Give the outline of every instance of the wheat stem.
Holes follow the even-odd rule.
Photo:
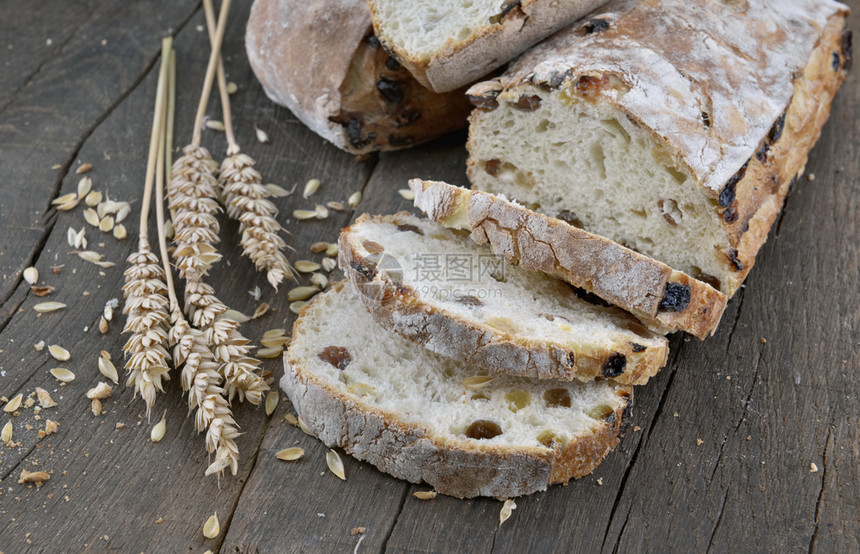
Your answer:
[[[176,54],[175,49],[171,49],[168,73],[168,85],[167,110],[165,140],[165,176],[166,182],[169,182],[173,163],[174,133],[176,90]],[[174,214],[171,211],[171,220]],[[159,232],[163,233],[163,228]]]
[[[164,179],[170,169],[165,162],[170,156],[170,150],[172,146],[172,128],[174,116],[175,104],[175,51],[171,50],[170,57],[170,70],[168,74],[168,100],[165,119],[166,127],[162,142],[163,146],[158,159],[159,169],[155,187],[157,231],[159,246],[171,308],[171,311],[179,306],[168,256],[165,228],[164,207]]]
[[[204,84],[199,103],[197,113],[195,119],[192,141],[192,145],[199,146],[202,138],[202,124],[205,114],[217,66],[217,63],[220,58],[220,50],[226,27],[228,13],[231,0],[223,0],[221,6],[217,27],[212,45],[212,49],[204,79]]]
[[[228,153],[235,150],[237,153],[239,148],[236,142],[232,122],[232,118],[230,102],[225,75],[223,60],[219,47],[217,70],[217,78],[220,98],[221,100],[226,139],[228,143]],[[215,42],[216,25],[212,0],[204,0],[203,4],[205,13],[210,44],[214,51],[216,47]]]

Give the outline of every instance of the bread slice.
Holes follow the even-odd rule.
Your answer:
[[[588,231],[605,236],[708,283],[731,297],[743,281],[781,208],[792,179],[803,171],[808,154],[828,116],[832,98],[845,77],[850,61],[850,31],[843,30],[848,7],[831,0],[746,0],[739,2],[704,0],[651,0],[619,2],[546,40],[516,61],[503,76],[474,86],[469,92],[478,108],[471,116],[468,169],[470,180],[478,190],[501,194],[549,216],[575,215]]]
[[[427,220],[403,213],[392,216],[377,217],[363,216],[342,231],[339,241],[340,264],[378,323],[439,354],[468,362],[489,372],[550,379],[583,380],[606,378],[625,384],[643,384],[666,363],[669,350],[666,338],[649,331],[634,318],[619,309],[593,304],[576,296],[569,285],[559,280],[504,263],[485,248],[470,242],[467,234],[454,232]]]
[[[387,49],[424,85],[437,92],[446,92],[471,83],[501,66],[547,36],[571,23],[589,11],[603,4],[607,0],[474,0],[467,2],[452,0],[368,0],[376,33]]]
[[[590,473],[617,443],[619,432],[632,407],[632,388],[607,382],[576,383],[498,376],[479,388],[469,382],[484,372],[459,360],[439,356],[376,325],[348,283],[340,281],[304,308],[294,326],[291,345],[285,356],[285,372],[281,384],[306,428],[330,447],[338,447],[396,477],[416,483],[424,481],[440,493],[457,497],[487,496],[505,498],[528,494]]]
[[[537,213],[504,198],[443,183],[413,179],[408,183],[415,195],[415,206],[425,212],[430,219],[448,228],[470,231],[472,239],[478,244],[489,244],[496,255],[531,271],[539,271],[564,280],[634,314],[638,319],[659,332],[685,331],[702,339],[716,330],[726,304],[726,297],[709,285],[605,238],[587,232],[567,222]]]
[[[271,100],[290,109],[295,116],[313,131],[342,149],[355,154],[409,147],[433,139],[451,131],[465,127],[471,107],[462,90],[439,95],[420,85],[414,78],[382,49],[372,31],[366,0],[319,0],[311,2],[297,2],[290,0],[256,0],[251,10],[246,33],[246,50],[251,67]]]

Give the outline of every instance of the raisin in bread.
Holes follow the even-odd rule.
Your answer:
[[[726,297],[709,285],[610,240],[587,232],[567,222],[537,213],[504,198],[443,183],[413,179],[408,183],[415,196],[415,206],[427,214],[430,219],[448,228],[470,231],[472,239],[478,244],[489,244],[496,256],[531,271],[539,271],[564,280],[630,312],[654,330],[664,333],[681,330],[703,339],[715,331],[726,305]]]
[[[338,147],[356,154],[401,148],[424,142],[465,126],[470,106],[462,91],[439,95],[423,87],[382,49],[373,34],[367,5],[364,0],[328,0],[312,2],[294,2],[287,0],[256,0],[251,10],[246,36],[246,48],[250,65],[267,94],[274,102],[286,106],[309,128]]]
[[[487,496],[505,498],[527,494],[590,473],[617,443],[619,431],[632,406],[632,388],[607,382],[575,383],[497,376],[477,390],[462,383],[483,373],[480,369],[457,360],[439,356],[376,325],[348,283],[339,282],[304,308],[294,326],[291,345],[285,356],[285,375],[280,383],[307,429],[330,447],[338,447],[396,477],[416,483],[424,481],[440,493],[458,497]]]
[[[363,216],[342,231],[339,241],[340,265],[379,324],[437,353],[481,367],[487,372],[562,380],[608,378],[624,384],[643,384],[667,362],[668,346],[666,338],[645,329],[635,318],[617,308],[595,305],[576,296],[568,284],[540,273],[526,271],[495,257],[490,251],[471,242],[466,233],[457,233],[424,219],[404,213],[391,216],[377,217]]]
[[[501,193],[547,215],[569,214],[578,218],[587,230],[607,237],[711,284],[731,296],[744,280],[781,207],[791,182],[802,170],[830,110],[831,101],[850,65],[851,35],[844,28],[847,6],[831,0],[808,0],[720,2],[709,0],[645,0],[616,2],[539,45],[515,62],[503,76],[471,87],[469,93],[478,109],[471,116],[468,171],[473,184],[478,190]]]
[[[603,4],[606,0],[477,0],[467,2],[449,0],[368,0],[376,34],[384,45],[424,85],[438,92],[446,92],[471,83],[504,64],[547,36],[571,23],[589,11]]]

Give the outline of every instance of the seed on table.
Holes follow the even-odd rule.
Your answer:
[[[298,220],[307,220],[312,219],[317,217],[317,212],[309,210],[293,210],[293,216]]]
[[[100,219],[96,211],[91,208],[87,208],[83,213],[85,219],[87,223],[95,227],[99,227]]]
[[[335,451],[331,450],[326,453],[326,460],[328,467],[332,473],[342,480],[346,480],[344,465],[339,455]]]
[[[56,311],[65,308],[66,304],[59,302],[43,302],[36,304],[33,308],[35,312],[42,313],[47,313]]]
[[[75,201],[78,199],[77,193],[69,193],[61,196],[55,199],[50,203],[53,205],[60,205]]]
[[[19,394],[14,397],[7,402],[4,407],[4,411],[7,413],[11,413],[16,411],[21,406],[23,395],[19,393]]]
[[[328,272],[330,272],[336,267],[337,263],[335,259],[331,258],[324,258],[321,263],[323,268]]]
[[[12,440],[13,436],[13,425],[11,421],[8,421],[4,426],[2,430],[2,434],[0,437],[4,443],[8,443]]]
[[[274,184],[266,184],[265,187],[270,194],[275,197],[285,197],[290,195],[291,193],[282,187],[278,185]]]
[[[105,216],[101,221],[99,225],[99,229],[103,232],[110,232],[113,230],[115,222],[113,216]]]
[[[255,128],[256,136],[257,140],[261,143],[267,143],[269,142],[269,138],[267,133],[263,130],[258,128]]]
[[[203,533],[206,538],[212,539],[217,537],[220,533],[220,524],[216,513],[208,518],[204,525],[203,529]]]
[[[311,275],[310,282],[321,289],[325,289],[328,284],[328,278],[324,275],[320,273],[315,273]]]
[[[131,211],[131,207],[128,203],[124,203],[124,205],[117,210],[115,220],[117,224],[123,221],[127,218]]]
[[[309,299],[320,291],[319,287],[305,286],[300,286],[292,289],[288,291],[287,297],[289,301],[300,301]]]
[[[295,461],[300,459],[304,454],[304,449],[297,447],[293,447],[282,450],[276,453],[276,458],[283,461]]]
[[[84,200],[85,204],[89,207],[95,207],[102,203],[103,197],[102,193],[98,191],[92,191],[87,194]]]
[[[329,212],[327,208],[322,205],[318,205],[315,207],[315,211],[317,219],[325,219],[329,216]]]
[[[321,183],[319,179],[310,179],[306,184],[303,191],[303,198],[308,198],[317,192],[319,188]]]
[[[225,126],[223,122],[219,120],[208,120],[205,124],[207,128],[218,131],[225,131]]]
[[[275,410],[279,402],[279,393],[276,391],[272,391],[267,394],[265,403],[265,407],[266,415],[271,415]]]
[[[407,189],[402,189],[398,190],[398,192],[403,199],[410,201],[414,200],[415,196],[413,192],[411,190]]]
[[[73,381],[75,378],[75,374],[67,369],[65,368],[54,368],[49,371],[56,379],[62,382],[67,383]]]
[[[325,242],[315,242],[309,247],[310,253],[320,253],[325,252],[329,245],[329,243]]]
[[[118,384],[118,374],[116,368],[112,362],[105,357],[99,357],[98,361],[98,365],[100,373],[112,381],[116,384]]]
[[[320,268],[320,264],[311,261],[303,260],[299,260],[295,262],[294,266],[299,272],[304,273],[312,273]]]
[[[256,353],[256,358],[267,359],[273,359],[279,357],[283,352],[283,346],[274,346],[276,347],[260,348]]]
[[[83,164],[77,168],[76,173],[79,174],[84,174],[88,172],[92,169],[92,164],[89,163],[85,163]]]
[[[49,350],[50,354],[58,361],[68,361],[70,358],[70,352],[64,348],[58,345],[50,345]]]
[[[116,239],[120,240],[124,240],[127,236],[127,231],[124,225],[118,223],[113,230],[113,235]]]
[[[347,203],[351,208],[355,208],[360,202],[362,198],[362,194],[361,191],[357,191],[350,195]]]
[[[231,95],[236,93],[238,91],[238,87],[236,83],[234,82],[228,82],[226,86],[226,89],[227,93]]]
[[[39,274],[36,268],[31,266],[25,269],[23,273],[23,278],[28,284],[33,285],[38,281]]]
[[[158,442],[164,438],[166,431],[166,411],[165,409],[163,416],[159,422],[154,426],[151,432],[151,442]]]
[[[83,177],[78,183],[77,188],[77,192],[78,198],[85,198],[92,188],[92,179],[89,177]]]

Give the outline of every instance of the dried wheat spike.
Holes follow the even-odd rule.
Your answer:
[[[168,198],[169,208],[174,211],[173,223],[175,230],[174,242],[176,246],[173,255],[181,275],[185,278],[199,278],[207,274],[212,265],[222,258],[214,246],[219,240],[218,236],[219,226],[216,215],[221,209],[217,202],[216,191],[218,184],[214,174],[217,169],[217,163],[213,161],[208,150],[198,145],[190,145],[185,147],[183,156],[174,163],[168,188]]]
[[[123,288],[125,303],[123,311],[128,316],[123,332],[133,334],[124,346],[124,352],[129,358],[125,365],[130,374],[126,386],[134,386],[135,396],[139,393],[145,402],[148,417],[155,401],[156,391],[163,391],[162,381],[169,380],[169,363],[170,355],[167,349],[169,327],[167,291],[163,272],[158,257],[151,252],[148,242],[145,238],[141,238],[138,251],[128,256],[129,268],[124,272],[125,284]]]
[[[188,394],[189,411],[197,410],[195,416],[195,426],[198,432],[206,430],[206,448],[209,453],[215,453],[215,463],[207,470],[207,474],[218,472],[229,466],[234,476],[238,470],[238,448],[235,441],[239,434],[228,402],[225,397],[225,391],[221,386],[222,380],[215,357],[202,331],[191,326],[177,306],[171,312],[170,344],[174,346],[174,360],[177,366],[181,368],[181,386]]]
[[[224,379],[224,386],[231,401],[237,394],[240,401],[246,400],[255,405],[261,402],[264,394],[269,388],[257,370],[261,362],[250,356],[249,340],[238,331],[239,323],[223,315],[229,309],[215,295],[212,286],[198,280],[193,280],[186,283],[185,296],[185,305],[193,326],[203,330],[207,342],[212,348],[219,373]]]
[[[255,162],[252,158],[239,152],[237,147],[231,147],[228,151],[228,157],[223,160],[218,180],[222,188],[228,216],[240,222],[241,244],[244,254],[253,261],[258,271],[266,270],[268,282],[276,289],[286,278],[295,278],[293,270],[283,252],[286,244],[279,234],[283,229],[276,219],[277,209],[270,199],[272,195],[263,185],[260,173],[253,168]]]

